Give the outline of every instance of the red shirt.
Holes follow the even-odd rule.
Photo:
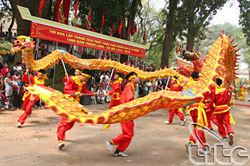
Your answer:
[[[3,67],[1,71],[1,72],[3,75],[4,77],[8,71],[9,73],[10,71],[10,69],[8,68]]]
[[[134,100],[134,91],[135,85],[132,83],[127,83],[121,95],[120,96],[120,104],[126,103],[130,101]]]
[[[182,91],[183,87],[177,84],[175,84],[170,87],[170,91]]]
[[[222,113],[226,112],[230,110],[230,108],[228,104],[229,104],[230,98],[231,97],[229,91],[230,90],[224,89],[226,88],[216,87],[216,90],[212,89],[212,102],[214,103],[215,107],[214,112],[215,114]]]
[[[120,95],[122,91],[121,86],[121,82],[118,80],[117,80],[111,85],[112,89],[109,91],[108,95],[112,95],[111,98],[113,100],[120,100]]]
[[[91,94],[87,96],[91,96],[95,94],[87,89],[87,85],[86,82],[81,82],[79,78],[76,76],[71,76],[73,77],[69,77],[69,79],[68,79],[64,88],[64,93],[67,94],[75,94],[80,92],[81,93],[88,93]],[[72,99],[73,97],[75,101],[79,102],[80,100],[80,96],[71,96]]]
[[[41,85],[45,86],[45,79],[38,79],[38,76],[35,76],[31,75],[30,78],[30,82],[32,85],[36,84],[37,85]],[[30,83],[29,82],[28,74],[26,72],[22,77],[22,82]]]

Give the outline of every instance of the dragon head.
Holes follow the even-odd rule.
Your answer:
[[[14,41],[14,48],[15,52],[21,51],[22,49],[29,50],[34,49],[35,45],[33,39],[31,37],[23,36],[19,36],[18,35],[17,40]]]

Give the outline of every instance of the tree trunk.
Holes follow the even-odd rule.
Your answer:
[[[29,36],[30,35],[30,31],[31,23],[30,21],[26,21],[22,19],[17,7],[17,5],[21,6],[26,7],[30,10],[31,15],[40,17],[39,16],[39,12],[40,0],[10,0],[10,2],[13,12],[15,19],[16,17],[17,29],[17,35],[25,35]],[[44,4],[47,4],[43,7],[42,16],[44,15],[44,18],[47,18],[48,13],[50,12],[46,11],[52,8],[50,7],[49,6],[50,2],[49,1],[45,1],[46,3]]]
[[[195,37],[197,32],[196,32],[194,20],[195,15],[194,12],[195,10],[194,3],[190,3],[190,13],[191,17],[188,18],[188,26],[187,39],[187,43],[186,47],[188,50],[189,51],[193,51]]]
[[[13,13],[11,23],[8,29],[9,36],[8,37],[8,41],[11,42],[12,32],[11,33],[12,29],[12,28],[14,24],[15,18]]]
[[[127,20],[128,20],[127,25],[128,26],[124,26],[126,25],[125,20],[125,14],[126,10],[127,9],[123,8],[124,10],[122,12],[123,23],[124,27],[123,26],[121,38],[127,40],[128,38],[128,29],[132,30],[133,26],[134,26],[134,22],[135,16],[138,10],[138,5],[141,4],[141,0],[133,0],[133,2],[131,4],[130,9],[130,13]],[[122,63],[126,63],[128,60],[128,55],[121,54],[120,58],[120,62]],[[130,19],[130,24],[129,22]],[[129,27],[130,25],[130,29]]]
[[[174,28],[174,18],[177,7],[178,0],[170,0],[169,3],[169,11],[167,17],[167,25],[166,29],[164,42],[162,55],[161,60],[161,67],[164,68],[165,66],[169,66],[169,60],[170,54],[172,50],[173,46],[173,40],[174,40],[173,36]]]

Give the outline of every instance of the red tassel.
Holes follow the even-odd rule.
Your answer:
[[[236,58],[236,60],[240,60],[240,58]]]
[[[232,44],[234,41],[234,39],[232,39],[231,42]]]
[[[240,54],[236,54],[236,56],[242,56]]]
[[[223,28],[222,33],[225,35],[224,29]]]
[[[227,37],[230,38],[231,38],[231,34]]]
[[[232,45],[233,48],[237,47],[238,45],[237,43],[236,45]]]

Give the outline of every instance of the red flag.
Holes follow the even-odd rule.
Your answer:
[[[146,32],[144,30],[144,34],[143,39],[144,43],[146,43]]]
[[[76,2],[74,10],[75,10],[75,14],[73,15],[75,15],[75,19],[77,19],[77,14],[78,8],[78,0],[77,1],[77,2]]]
[[[132,35],[131,33],[132,37],[137,31],[137,25],[134,25],[133,29],[132,30]]]
[[[123,27],[123,23],[121,19],[119,30],[118,28],[119,32],[118,30],[119,34],[120,35],[121,35],[121,31]]]
[[[45,4],[45,0],[41,0],[40,2],[39,11],[40,16],[42,14],[42,10]]]
[[[102,22],[101,26],[103,27],[105,22],[105,10],[104,8],[102,18]]]
[[[112,27],[110,29],[110,36],[112,36],[115,31],[114,25],[112,25]]]
[[[70,7],[70,0],[58,0],[56,1],[55,14],[55,21],[60,22],[66,24],[68,24],[69,9]]]

